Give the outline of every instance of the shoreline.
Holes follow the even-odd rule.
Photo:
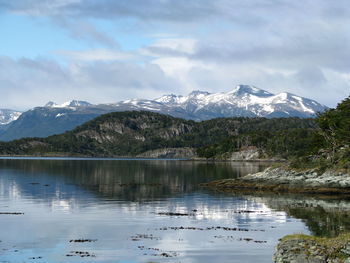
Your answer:
[[[181,157],[151,157],[129,156],[103,156],[95,155],[97,156],[85,155],[78,155],[56,154],[49,154],[47,155],[0,155],[0,159],[19,159],[21,158],[26,159],[33,158],[37,159],[56,158],[89,159],[120,159],[143,160],[177,160],[186,161],[215,163],[228,162],[226,163],[233,162],[245,162],[260,163],[258,162],[265,163],[285,163],[287,160],[279,159],[209,159],[196,157],[194,158],[190,158],[185,156]]]
[[[133,160],[137,161],[148,160],[154,160],[179,161],[188,161],[188,159],[176,158],[153,158],[131,157],[106,157],[84,156],[37,156],[21,155],[19,156],[0,156],[0,160],[92,160],[90,161],[97,160]]]
[[[328,170],[322,172],[312,169],[301,171],[292,170],[286,166],[285,167],[269,168],[262,172],[251,174],[235,179],[225,179],[207,183],[201,186],[223,192],[231,193],[250,194],[272,194],[277,195],[297,194],[318,196],[319,198],[326,197],[349,198],[350,194],[350,173]],[[350,232],[344,232],[335,237],[318,237],[307,235],[298,234],[288,235],[282,238],[277,245],[273,257],[273,262],[278,263],[290,262],[311,263],[350,263]]]
[[[296,171],[285,167],[271,168],[271,167],[261,172],[251,174],[235,179],[224,179],[202,184],[201,186],[224,192],[252,192],[256,193],[261,192],[284,193],[310,194],[333,195],[339,194],[346,195],[350,195],[350,174],[343,172],[328,170],[324,172],[320,172],[315,169],[311,169],[303,171]]]

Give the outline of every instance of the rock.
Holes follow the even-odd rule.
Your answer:
[[[341,251],[343,253],[350,256],[350,242],[348,242],[343,248]]]
[[[294,239],[283,240],[277,245],[276,251],[273,257],[273,261],[276,263],[327,263],[327,256],[324,252],[325,248],[319,245],[313,240],[306,240],[298,238],[292,238]]]
[[[318,174],[313,169],[300,172],[297,172],[291,169],[280,167],[278,168],[267,168],[265,171],[253,174],[249,174],[240,178],[228,180],[220,180],[204,185],[213,188],[226,191],[235,190],[253,191],[257,190],[262,191],[283,192],[306,193],[331,194],[350,194],[350,174],[338,174],[332,171],[327,171],[322,174]]]
[[[233,152],[231,155],[230,160],[257,160],[260,158],[260,154],[257,147],[253,147],[248,147],[247,148],[237,152]]]
[[[320,238],[303,235],[294,235],[283,238],[277,246],[272,260],[276,263],[350,263],[350,247],[349,234],[344,234],[333,238]]]
[[[196,157],[196,150],[192,148],[185,147],[183,148],[166,148],[153,150],[145,152],[141,154],[137,155],[137,157],[142,158],[188,158],[192,158]]]

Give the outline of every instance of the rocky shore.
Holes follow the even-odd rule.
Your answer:
[[[262,172],[251,174],[235,179],[223,179],[202,185],[216,190],[227,192],[233,192],[261,194],[274,193],[288,193],[324,195],[338,197],[341,195],[350,195],[350,174],[343,172],[329,170],[321,172],[316,169],[312,169],[300,171],[292,169],[286,165],[281,167],[272,167],[268,168]],[[336,237],[330,238],[315,237],[311,236],[297,234],[284,237],[278,244],[273,258],[273,262],[278,263],[350,263],[350,234],[345,233]],[[336,205],[335,209],[342,210],[340,206]],[[321,198],[318,202],[324,202]]]
[[[350,246],[349,235],[345,234],[335,238],[319,238],[303,235],[293,235],[284,237],[276,248],[276,251],[273,257],[273,261],[276,263],[284,263],[288,262],[293,263],[350,263]]]
[[[320,172],[315,169],[306,170],[302,171],[298,171],[291,169],[287,167],[267,168],[265,171],[234,179],[225,179],[212,182],[203,185],[217,190],[229,192],[242,191],[256,191],[283,192],[299,193],[320,194],[350,194],[350,174],[329,170],[324,172]]]

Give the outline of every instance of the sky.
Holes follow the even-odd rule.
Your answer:
[[[73,99],[86,100],[92,103],[110,103],[133,98],[156,98],[169,93],[185,95],[194,90],[213,92],[228,92],[239,84],[253,85],[273,93],[288,92],[313,99],[332,108],[350,94],[350,6],[348,0],[305,0],[301,1],[281,0],[89,0],[0,0],[0,108],[23,110],[42,105],[49,101],[60,103]]]

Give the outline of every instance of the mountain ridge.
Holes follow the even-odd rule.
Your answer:
[[[199,121],[225,117],[264,117],[268,118],[283,117],[297,117],[304,118],[315,117],[318,112],[322,112],[328,108],[313,100],[305,98],[286,92],[275,94],[269,92],[249,85],[238,85],[232,90],[228,92],[209,93],[209,92],[197,90],[192,92],[186,96],[171,94],[165,95],[155,99],[134,99],[126,100],[114,103],[94,105],[86,101],[73,100],[60,104],[51,101],[42,107],[37,107],[21,114],[16,120],[9,123],[0,135],[0,140],[7,141],[27,137],[44,137],[61,133],[74,128],[102,114],[111,112],[130,111],[151,111],[189,120]]]
[[[22,112],[20,111],[9,109],[0,109],[0,128],[2,125],[6,125],[16,120],[20,116]]]

